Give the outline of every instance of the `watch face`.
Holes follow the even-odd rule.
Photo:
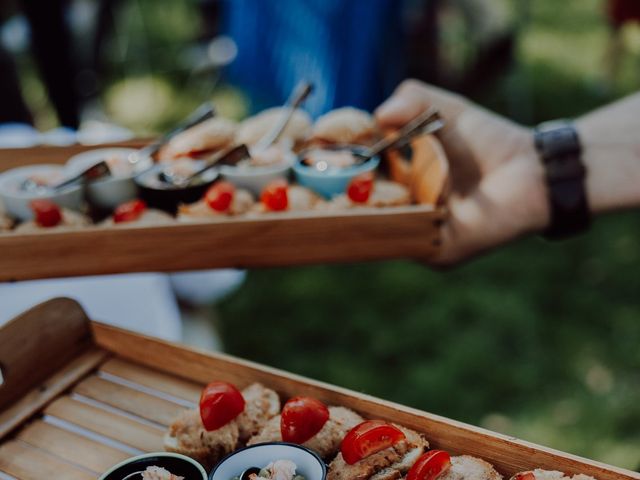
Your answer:
[[[536,127],[536,131],[541,133],[545,133],[551,131],[567,127],[573,128],[573,123],[571,120],[563,119],[556,119],[558,120],[553,120],[541,123]]]
[[[545,161],[569,155],[578,155],[582,152],[577,132],[572,122],[565,120],[546,122],[537,127],[534,134],[535,146],[541,156]]]

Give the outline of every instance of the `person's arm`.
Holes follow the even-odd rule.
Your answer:
[[[448,204],[450,216],[443,233],[444,238],[442,256],[434,263],[447,264],[455,263],[524,235],[543,231],[549,222],[549,209],[544,168],[534,147],[532,130],[521,126],[481,108],[461,97],[410,79],[403,83],[389,99],[376,112],[377,119],[384,126],[400,126],[431,105],[439,109],[448,124],[439,135],[449,159],[452,179],[452,192]],[[588,198],[593,214],[640,205],[640,93],[579,119],[577,125],[584,151],[583,158],[588,171],[586,182]]]
[[[579,118],[576,123],[583,148],[583,157],[588,173],[586,181],[589,203],[594,214],[640,206],[640,92]]]

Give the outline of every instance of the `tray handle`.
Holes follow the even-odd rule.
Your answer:
[[[10,321],[0,329],[0,412],[38,385],[62,366],[85,350],[92,337],[89,319],[82,308],[76,301],[66,298],[57,298],[38,305]]]

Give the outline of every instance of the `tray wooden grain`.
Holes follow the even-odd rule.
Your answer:
[[[391,158],[391,164],[413,170],[413,176],[394,174],[398,168],[391,168],[392,176],[410,187],[419,204],[392,208],[361,208],[337,212],[276,213],[253,217],[222,218],[210,222],[144,227],[134,225],[105,228],[95,227],[65,231],[60,229],[34,234],[0,233],[0,281],[146,271],[173,271],[227,267],[259,267],[359,261],[396,258],[427,258],[436,254],[440,245],[440,226],[445,216],[441,203],[447,187],[448,168],[445,156],[434,137],[426,136],[414,140],[412,156],[420,161],[408,162],[397,155]],[[0,172],[21,165],[32,163],[64,163],[72,154],[80,152],[83,147],[40,147],[26,150],[0,150]]]
[[[574,456],[417,410],[229,356],[204,352],[135,334],[98,323],[90,322],[78,304],[69,299],[56,299],[37,306],[0,329],[0,363],[6,381],[0,388],[0,479],[37,480],[51,477],[77,480],[94,479],[113,464],[138,453],[161,450],[164,430],[178,412],[197,403],[202,385],[214,379],[226,380],[243,387],[256,380],[274,389],[285,399],[295,395],[312,395],[329,404],[348,406],[368,418],[380,418],[402,424],[424,433],[432,447],[449,450],[453,454],[472,454],[488,460],[507,478],[515,472],[537,467],[591,475],[600,480],[639,480],[640,474]]]

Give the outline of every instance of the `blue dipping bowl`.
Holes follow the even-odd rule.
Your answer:
[[[297,182],[301,185],[310,189],[328,199],[346,192],[347,187],[352,179],[360,174],[376,170],[380,163],[380,157],[374,157],[364,163],[359,165],[350,167],[329,169],[325,171],[319,171],[313,167],[309,166],[297,161],[293,164],[293,169]]]

